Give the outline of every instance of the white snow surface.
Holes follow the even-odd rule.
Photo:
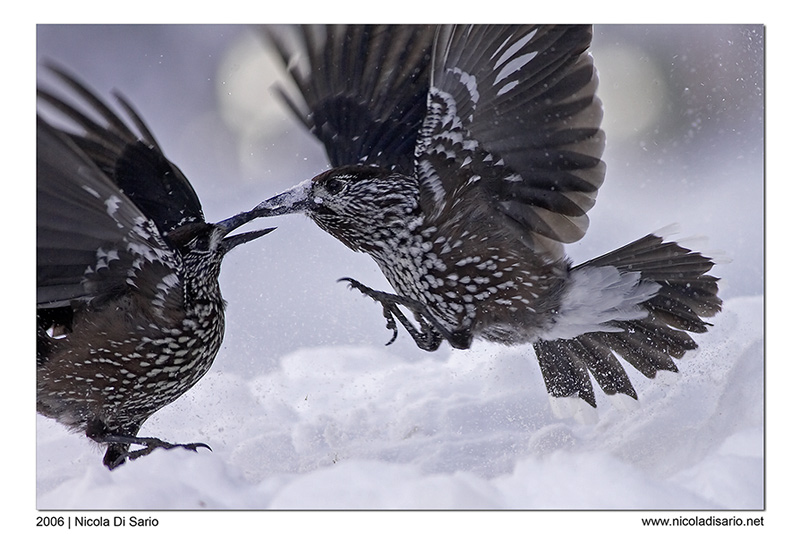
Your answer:
[[[554,417],[530,347],[508,348],[485,344],[466,351],[451,350],[445,357],[406,361],[374,346],[336,346],[300,349],[282,357],[273,371],[248,377],[212,370],[194,389],[152,418],[140,432],[172,441],[206,441],[214,451],[157,451],[110,472],[101,464],[101,451],[83,436],[71,434],[55,423],[39,416],[37,448],[37,506],[44,509],[462,509],[758,509],[763,507],[763,378],[762,299],[741,297],[727,302],[713,329],[702,337],[700,348],[680,362],[680,374],[662,373],[651,381],[633,374],[640,400],[634,409],[621,409],[600,395],[597,422],[588,424]],[[232,357],[224,347],[220,358]]]

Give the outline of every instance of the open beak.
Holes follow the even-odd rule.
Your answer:
[[[311,180],[307,180],[273,197],[262,202],[250,211],[241,213],[219,222],[215,225],[222,229],[226,235],[255,218],[275,216],[290,213],[302,212],[314,206],[309,199],[311,187]],[[223,242],[226,252],[241,244],[251,241],[269,233],[276,228],[266,228],[266,229],[242,233],[223,238]]]
[[[227,252],[239,245],[254,240],[271,232],[276,229],[274,227],[237,234],[224,238],[222,242],[226,252]],[[244,212],[215,224],[224,231],[226,236],[231,232],[243,225],[259,216],[254,210],[248,212]]]
[[[315,206],[310,199],[311,184],[311,180],[307,180],[277,195],[258,204],[250,213],[255,213],[255,217],[266,217],[307,211]]]

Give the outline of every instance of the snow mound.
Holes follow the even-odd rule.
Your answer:
[[[651,381],[630,371],[640,400],[621,403],[600,395],[594,424],[555,417],[530,348],[480,344],[467,351],[452,351],[444,358],[402,359],[383,348],[344,346],[308,348],[289,353],[263,373],[250,376],[212,370],[192,391],[154,416],[140,433],[178,442],[203,441],[214,451],[159,451],[109,472],[102,466],[100,447],[45,418],[37,417],[37,507],[44,509],[429,509],[758,509],[763,507],[763,298],[743,297],[728,300],[709,333],[697,337],[701,347],[679,362],[680,374],[662,373]],[[235,358],[237,349],[226,346],[218,358]]]

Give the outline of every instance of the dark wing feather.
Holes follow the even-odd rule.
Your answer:
[[[295,28],[266,27],[265,32],[269,41],[288,70],[300,94],[300,99],[290,97],[285,89],[281,89],[282,96],[307,128],[322,142],[333,167],[355,164],[375,165],[411,175],[414,168],[414,149],[419,129],[426,110],[426,99],[430,78],[430,54],[435,30],[433,26],[410,25],[369,26],[319,26]]]
[[[53,308],[69,306],[77,301],[89,302],[95,307],[107,300],[139,286],[146,287],[141,281],[142,277],[162,279],[180,271],[180,256],[165,243],[156,227],[91,160],[70,136],[37,117],[37,308]],[[158,295],[154,292],[142,296],[175,305],[183,301],[182,289],[180,285]],[[160,291],[168,285],[162,283]]]
[[[552,26],[444,26],[440,30],[435,41],[432,82],[428,109],[417,149],[418,163],[417,171],[422,183],[422,203],[435,225],[439,213],[451,213],[454,206],[469,195],[477,195],[503,217],[506,227],[522,232],[534,247],[546,246],[558,253],[561,243],[576,241],[583,236],[588,225],[587,211],[593,206],[596,193],[604,179],[605,167],[600,159],[604,146],[604,134],[599,128],[602,112],[601,104],[595,95],[597,78],[588,49],[592,35],[590,27]]]
[[[40,112],[37,118],[37,309],[48,309],[49,317],[57,308],[74,309],[86,305],[97,307],[123,295],[149,300],[156,315],[183,310],[182,259],[168,235],[175,234],[175,229],[205,225],[197,196],[186,178],[164,157],[153,136],[129,104],[120,98],[121,105],[127,110],[139,133],[134,133],[121,118],[79,82],[59,69],[52,71],[74,91],[75,99],[94,119],[54,94],[40,89],[37,95],[59,113],[48,113],[60,126],[54,126]]]
[[[166,158],[152,134],[130,104],[121,95],[116,95],[119,102],[126,111],[139,133],[132,131],[116,113],[77,80],[59,68],[50,66],[50,70],[72,90],[76,105],[71,104],[61,97],[43,89],[38,90],[39,99],[51,105],[69,124],[70,135],[74,142],[113,183],[165,234],[186,223],[203,222],[204,218],[200,202],[192,186],[180,170]],[[81,106],[85,112],[78,109],[77,105]],[[87,113],[97,116],[92,118]]]

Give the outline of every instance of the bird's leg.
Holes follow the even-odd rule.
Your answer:
[[[351,288],[357,289],[383,306],[383,314],[387,322],[386,328],[392,330],[393,335],[387,345],[393,343],[396,339],[398,331],[395,318],[399,321],[412,337],[419,348],[428,351],[434,351],[440,346],[442,339],[450,337],[447,330],[437,321],[422,303],[412,299],[372,289],[351,278],[343,278],[338,281],[347,281]],[[406,307],[412,311],[420,325],[418,330],[398,308],[398,304]]]
[[[173,444],[154,437],[142,437],[106,432],[93,433],[87,432],[87,436],[98,443],[108,445],[107,457],[104,462],[110,470],[124,463],[126,459],[134,460],[150,453],[157,449],[168,449],[181,448],[197,452],[198,447],[212,450],[210,446],[204,443]],[[132,445],[137,445],[144,448],[128,452],[127,448]]]
[[[178,444],[170,443],[154,437],[137,437],[113,435],[107,435],[104,440],[105,443],[118,443],[132,445],[138,445],[145,448],[128,453],[127,458],[133,460],[146,455],[160,448],[168,450],[175,448],[181,448],[197,452],[197,448],[205,448],[211,451],[211,447],[204,443],[196,442],[198,443]]]
[[[414,315],[420,326],[418,331],[401,311],[395,306],[393,306],[399,320],[412,337],[419,348],[428,351],[435,351],[441,344],[443,337],[441,333],[435,329],[435,325],[430,323],[419,313],[414,310]],[[407,303],[400,302],[405,306],[413,310]],[[409,301],[415,304],[421,306],[418,302],[411,300]]]

